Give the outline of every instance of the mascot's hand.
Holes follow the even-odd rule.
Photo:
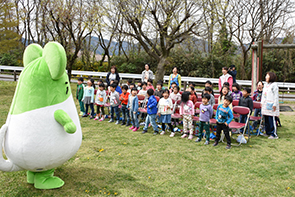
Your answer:
[[[75,133],[76,129],[76,125],[72,122],[68,122],[70,123],[66,123],[64,126],[64,128],[66,132],[71,134]]]
[[[54,116],[55,120],[61,124],[64,128],[66,132],[71,134],[74,133],[75,133],[76,129],[76,125],[74,124],[72,120],[67,113],[63,110],[60,109],[55,111]]]

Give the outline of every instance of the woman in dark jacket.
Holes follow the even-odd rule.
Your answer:
[[[111,69],[111,71],[107,74],[106,79],[107,85],[110,86],[110,81],[113,79],[118,81],[118,85],[120,81],[120,77],[117,71],[117,70],[116,66],[112,66]]]

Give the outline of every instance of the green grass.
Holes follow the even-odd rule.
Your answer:
[[[294,154],[295,144],[294,125],[295,121],[292,116],[282,115],[281,120],[283,126],[278,131],[280,139],[276,140],[269,140],[263,137],[252,137],[249,143],[240,147],[234,147],[230,150],[225,150],[225,143],[215,147],[203,145],[203,140],[200,144],[181,138],[179,133],[173,138],[169,138],[168,133],[164,136],[153,136],[150,127],[148,133],[143,135],[139,132],[132,132],[127,128],[111,123],[94,121],[87,118],[81,119],[83,134],[83,139],[81,147],[75,156],[56,170],[55,174],[64,180],[65,184],[62,188],[53,190],[37,190],[31,185],[26,183],[26,171],[16,172],[0,172],[0,196],[127,196],[295,196],[295,166]],[[16,83],[0,81],[0,125],[4,124],[8,113]],[[72,86],[74,92],[76,86]]]

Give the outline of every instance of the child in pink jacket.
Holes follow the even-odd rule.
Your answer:
[[[222,70],[223,75],[219,77],[219,82],[218,84],[219,88],[219,92],[220,92],[222,88],[224,83],[227,82],[229,83],[229,88],[232,92],[233,79],[231,75],[229,74],[228,73],[228,69],[227,67],[223,67]]]
[[[180,114],[183,120],[183,125],[184,133],[181,137],[181,138],[185,138],[188,136],[187,127],[189,127],[189,131],[190,130],[188,139],[193,139],[193,131],[194,131],[192,122],[193,122],[194,109],[194,105],[192,101],[189,98],[191,94],[190,92],[186,91],[182,93],[181,99],[180,110]]]

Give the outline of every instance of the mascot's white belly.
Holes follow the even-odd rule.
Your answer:
[[[82,138],[82,134],[79,119],[73,99],[71,94],[67,100],[59,104],[38,109],[15,115],[9,115],[7,119],[8,129],[5,137],[4,146],[5,153],[8,159],[14,164],[26,170],[35,171],[35,172],[48,170],[60,166],[72,157],[78,150],[81,144]],[[62,125],[59,124],[54,118],[54,112],[59,109],[62,109],[68,114],[75,124],[77,129],[74,134],[70,134],[65,131]]]

